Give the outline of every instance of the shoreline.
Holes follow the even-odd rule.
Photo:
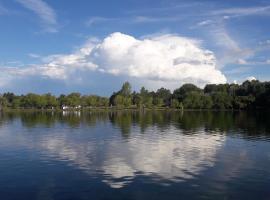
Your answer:
[[[178,111],[182,112],[186,111],[191,112],[209,112],[207,111],[216,112],[230,112],[249,111],[262,111],[262,110],[266,112],[269,111],[262,108],[250,109],[184,109],[166,108],[162,107],[152,108],[146,108],[142,109],[138,108],[118,108],[112,107],[114,108],[108,107],[105,107],[101,108],[92,108],[72,109],[48,109],[28,108],[21,108],[17,109],[11,108],[5,108],[1,110],[0,111],[1,112],[83,112],[102,111],[142,111],[140,112],[149,111],[167,111],[169,112],[174,111]]]

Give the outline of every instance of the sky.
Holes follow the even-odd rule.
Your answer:
[[[150,90],[155,90],[161,87],[165,87],[172,90],[179,87],[185,83],[192,83],[202,87],[210,83],[240,83],[247,79],[270,80],[270,0],[202,0],[198,1],[188,0],[116,0],[112,1],[104,0],[78,0],[74,1],[58,0],[0,0],[0,93],[9,91],[18,94],[33,92],[38,93],[45,93],[50,92],[54,94],[68,93],[76,91],[85,94],[95,94],[108,96],[119,89],[124,81],[129,81],[135,91],[144,86]]]

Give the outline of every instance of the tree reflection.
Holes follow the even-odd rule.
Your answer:
[[[124,138],[128,138],[132,132],[134,128],[139,128],[141,134],[144,134],[148,128],[156,127],[159,133],[166,132],[169,126],[173,126],[179,130],[184,134],[191,134],[196,133],[197,130],[204,130],[209,133],[221,132],[227,134],[232,134],[235,132],[243,134],[248,137],[262,135],[269,135],[270,131],[270,122],[269,113],[260,111],[254,112],[235,112],[193,111],[187,111],[183,112],[179,111],[126,111],[108,112],[106,111],[94,112],[25,112],[19,111],[21,112],[0,112],[0,127],[6,122],[11,123],[16,120],[20,120],[24,127],[31,128],[39,126],[52,127],[58,124],[69,126],[71,128],[79,128],[81,125],[93,127],[101,123],[107,123],[119,129]]]
[[[116,127],[120,128],[122,136],[125,138],[128,138],[130,134],[131,130],[132,123],[134,119],[134,113],[130,112],[122,111],[118,112],[115,112],[111,113],[109,119],[113,126],[118,126]]]

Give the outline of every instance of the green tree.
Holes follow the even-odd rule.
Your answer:
[[[79,106],[81,103],[80,99],[81,95],[80,93],[74,93],[76,92],[72,93],[67,96],[67,105],[72,106],[72,107]]]
[[[236,109],[244,109],[251,108],[253,104],[255,101],[255,97],[250,95],[251,96],[238,96],[234,98],[233,103],[233,107]]]
[[[6,107],[7,107],[8,103],[7,99],[2,96],[0,96],[0,110]]]
[[[143,105],[147,107],[147,108],[151,108],[153,104],[152,101],[153,103],[153,98],[150,96],[145,96],[147,97],[143,97]]]
[[[203,107],[201,99],[201,94],[198,92],[192,91],[194,92],[190,92],[187,94],[186,95],[183,100],[183,104],[185,108],[194,109],[201,109]]]
[[[131,86],[129,82],[125,82],[122,86],[121,90],[119,91],[119,95],[120,94],[125,97],[129,97],[131,94]]]
[[[156,97],[161,99],[163,100],[163,104],[166,106],[169,106],[170,105],[170,101],[172,96],[171,91],[162,87],[163,88],[158,89],[155,94]],[[154,101],[156,102],[155,99]]]
[[[202,95],[201,98],[201,106],[202,104],[201,108],[206,109],[211,109],[213,106],[213,102],[211,96],[206,95]]]
[[[58,103],[60,106],[67,105],[68,105],[68,103],[67,96],[63,94],[61,94],[57,99]]]
[[[137,106],[137,108],[141,108],[142,104],[142,97],[139,95],[141,94],[135,93],[133,95],[133,104]]]
[[[124,106],[124,97],[121,95],[116,95],[114,99],[114,102],[113,102],[115,106],[120,107]]]
[[[11,106],[13,102],[16,97],[17,96],[13,93],[7,92],[9,93],[5,93],[3,94],[3,98],[7,99],[6,100],[6,104],[8,104],[5,106]]]
[[[231,109],[232,107],[232,97],[225,93],[219,92],[217,92],[212,94],[213,108],[218,109]]]
[[[179,88],[175,90],[174,90],[173,94],[173,98],[180,100],[178,101],[183,101],[186,96],[190,93],[193,92],[197,92],[201,93],[202,91],[201,89],[196,86],[192,84],[185,84],[183,85]]]
[[[224,93],[228,93],[230,85],[228,84],[217,84],[219,85],[213,84],[210,84],[206,85],[204,89],[204,93],[209,94],[210,94],[218,92]]]
[[[148,92],[149,94],[148,90],[145,89],[145,87],[141,87],[140,91],[140,95],[143,97],[148,96]]]
[[[154,97],[153,100],[153,104],[154,106],[158,106],[159,107],[164,106],[164,100],[163,99],[158,97]]]
[[[46,94],[42,97],[45,98],[46,104],[46,108],[48,108],[57,107],[58,106],[58,102],[55,96],[54,96],[49,93]]]
[[[176,99],[172,99],[171,102],[171,107],[174,108],[179,108],[180,104],[180,102]]]
[[[124,99],[124,106],[126,107],[130,107],[132,105],[132,101],[131,97],[124,97],[123,101]]]
[[[22,102],[21,101],[21,97],[20,96],[16,96],[13,100],[11,106],[12,108],[16,109],[21,107]]]

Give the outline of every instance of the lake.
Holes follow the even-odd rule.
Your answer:
[[[129,199],[178,199],[270,199],[270,115],[261,111],[253,112],[223,112],[191,111],[187,112],[173,111],[121,111],[117,112],[8,112],[0,113],[0,199],[7,200],[44,200]]]

